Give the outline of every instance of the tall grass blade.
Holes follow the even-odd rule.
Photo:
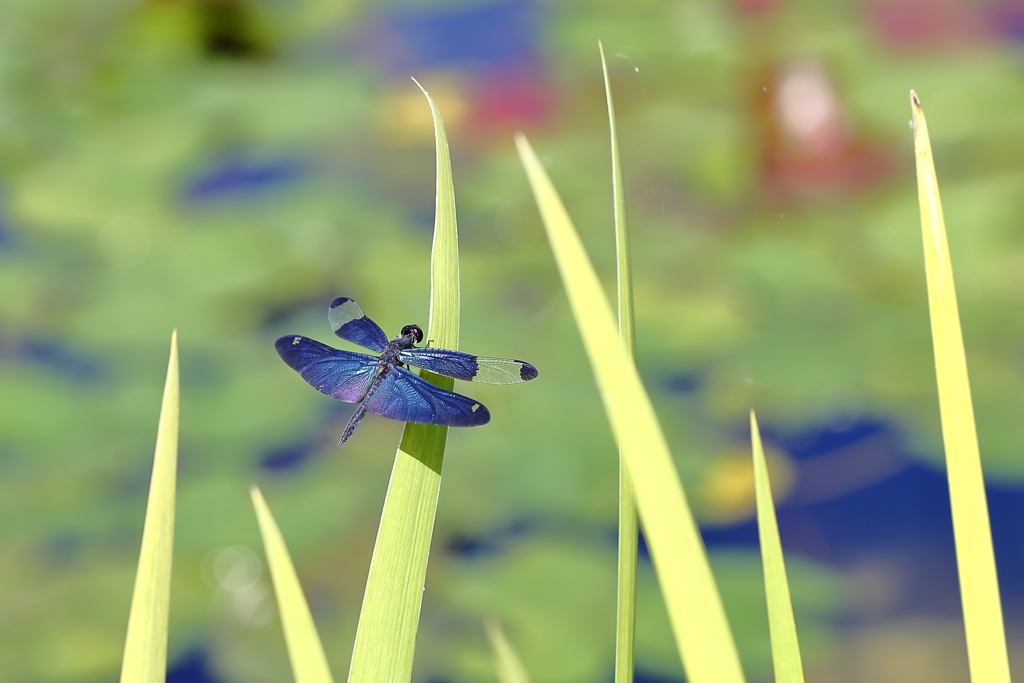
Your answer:
[[[124,683],[160,683],[166,678],[167,632],[173,547],[179,412],[179,371],[176,329],[171,336],[169,360],[158,425],[154,460],[139,561],[130,612],[120,680]]]
[[[434,425],[407,424],[394,463],[369,571],[348,678],[350,683],[408,683],[411,677],[414,650],[440,482],[447,428]],[[429,94],[423,89],[433,115],[437,155],[437,183],[435,225],[431,261],[431,296],[427,339],[432,346],[457,350],[459,334],[459,265],[454,193],[448,146],[441,116]],[[422,376],[442,388],[453,389],[454,380],[423,371]]]
[[[270,570],[295,683],[334,683],[325,654],[295,570],[282,535],[259,489],[254,485],[250,491]]]
[[[1010,678],[1004,628],[983,477],[951,263],[937,181],[926,121],[917,95],[911,91],[916,163],[928,296],[942,428],[971,679],[975,683],[1009,683]]]
[[[750,417],[757,516],[766,594],[775,683],[804,683],[803,669],[791,599],[767,466],[760,433],[755,413],[751,410]]]
[[[633,486],[620,452],[619,475],[619,513],[617,603],[615,683],[632,683],[634,674],[635,612],[638,542],[638,516]],[[619,334],[628,355],[635,363],[635,329],[633,303],[632,272],[623,179],[612,92],[603,45],[599,44],[609,120],[614,220],[616,238],[618,313]]]
[[[618,337],[614,318],[596,273],[556,191],[525,136],[516,135],[516,143],[542,217],[561,276],[614,433],[635,488],[639,513],[689,683],[737,683],[744,680],[736,649],[699,532],[689,508],[657,418],[635,368]]]
[[[490,642],[495,655],[498,683],[530,683],[530,678],[517,653],[507,638],[499,622],[493,618],[485,621],[485,628]]]

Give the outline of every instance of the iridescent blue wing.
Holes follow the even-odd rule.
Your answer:
[[[277,340],[275,346],[283,361],[301,375],[303,379],[320,392],[346,402],[357,403],[363,399],[378,367],[379,359],[369,355],[339,350],[312,339],[297,335],[288,335]]]
[[[340,297],[333,300],[329,307],[329,321],[333,331],[340,338],[379,353],[384,350],[388,342],[387,336],[377,324],[367,317],[353,299],[345,297]]]
[[[397,367],[362,404],[369,411],[384,417],[408,422],[463,427],[483,425],[490,421],[490,413],[481,403],[462,395],[442,389],[404,368]]]
[[[425,369],[431,372],[460,380],[493,384],[511,384],[532,380],[538,376],[538,370],[530,364],[519,360],[476,356],[451,350],[428,348],[412,348],[400,352],[399,357],[404,363]]]

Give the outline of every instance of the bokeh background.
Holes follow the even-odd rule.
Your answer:
[[[117,676],[139,543],[170,330],[179,329],[182,367],[181,457],[170,641],[172,683],[260,683],[290,679],[286,656],[247,489],[259,483],[289,542],[337,678],[345,674],[378,517],[401,424],[370,416],[343,450],[334,446],[352,408],[315,393],[277,358],[272,341],[291,332],[331,341],[325,306],[336,295],[352,296],[390,333],[426,318],[434,184],[433,142],[428,109],[411,76],[429,88],[444,115],[452,148],[462,249],[463,350],[528,359],[541,369],[537,382],[515,387],[462,387],[493,411],[489,427],[450,433],[414,676],[421,683],[476,683],[495,679],[481,620],[499,616],[537,683],[608,682],[612,678],[617,462],[612,439],[510,135],[524,130],[542,156],[607,283],[614,282],[607,126],[597,40],[607,49],[618,111],[635,258],[638,359],[699,518],[749,677],[772,679],[748,463],[747,407],[756,406],[766,432],[809,682],[964,682],[967,672],[938,424],[913,171],[908,90],[915,87],[929,116],[950,231],[1014,669],[1024,677],[1024,7],[1020,0],[739,0],[360,2],[342,0],[4,0],[0,13],[0,680],[15,683],[108,682]],[[683,680],[649,562],[643,558],[639,585],[638,674],[645,683]]]

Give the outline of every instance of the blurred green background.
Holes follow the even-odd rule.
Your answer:
[[[493,411],[490,426],[451,432],[415,667],[417,682],[477,683],[495,678],[481,620],[499,616],[537,683],[612,680],[617,463],[614,445],[510,135],[524,130],[541,154],[611,292],[614,272],[608,137],[597,41],[606,45],[618,112],[635,259],[638,359],[703,529],[748,674],[754,682],[771,678],[752,498],[746,411],[753,404],[765,425],[809,682],[962,681],[967,676],[943,473],[912,162],[908,91],[915,87],[929,116],[954,260],[1015,668],[1024,676],[1024,458],[1024,3],[910,0],[827,2],[796,0],[346,2],[342,0],[4,0],[0,17],[0,682],[113,681],[117,675],[138,551],[169,332],[179,329],[182,367],[181,456],[170,640],[172,683],[267,683],[291,677],[246,488],[259,483],[289,542],[337,679],[345,674],[378,517],[401,424],[371,416],[342,450],[334,446],[352,408],[314,392],[276,357],[273,339],[292,332],[332,342],[325,311],[334,296],[352,296],[390,334],[426,319],[435,165],[429,110],[410,75],[429,88],[445,118],[452,150],[462,250],[462,350],[529,360],[541,370],[538,381],[518,387],[462,387]],[[677,681],[682,676],[649,562],[641,567],[637,644],[639,681]]]

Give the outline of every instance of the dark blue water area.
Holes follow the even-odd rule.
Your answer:
[[[664,386],[669,392],[688,395],[697,393],[704,386],[704,378],[700,373],[694,372],[680,372],[668,376],[664,381]]]
[[[294,440],[273,445],[260,454],[259,463],[262,470],[273,475],[284,476],[298,472],[318,454],[324,451],[325,443],[337,443],[351,414],[355,410],[355,405],[336,402],[326,402],[319,410],[314,427]],[[351,438],[358,438],[358,430]]]
[[[801,502],[801,490],[814,485],[814,481],[800,483],[792,497],[777,508],[780,531],[785,551],[809,557],[841,569],[851,569],[863,562],[881,559],[898,568],[902,590],[898,611],[908,613],[940,613],[959,617],[959,593],[947,479],[944,472],[924,464],[908,452],[893,454],[904,461],[897,471],[881,480],[829,500]],[[1024,487],[991,483],[987,489],[994,546],[1005,610],[1024,615],[1024,546],[1020,541],[1024,532]],[[788,437],[770,429],[764,429],[765,442],[785,450],[801,467],[870,438],[877,448],[900,448],[900,433],[894,425],[866,418],[844,429],[826,429]],[[701,528],[707,548],[758,548],[757,520],[752,519],[736,526]]]
[[[637,668],[634,672],[634,683],[679,683],[685,679],[680,678],[670,678],[644,671],[643,669]],[[607,679],[608,683],[614,682],[614,674]]]
[[[18,339],[5,337],[0,329],[0,361],[6,361],[38,368],[81,385],[99,386],[109,381],[111,374],[107,363],[99,357],[76,349],[71,345],[43,337],[30,336]]]
[[[188,653],[172,664],[167,672],[166,683],[219,683],[219,679],[215,677],[208,666],[206,653],[200,650],[195,650]]]
[[[264,452],[260,459],[260,466],[265,470],[272,473],[281,473],[294,470],[304,464],[315,452],[315,445],[310,439],[271,448]]]
[[[531,517],[520,517],[493,526],[475,533],[460,532],[449,539],[446,545],[446,550],[450,553],[469,560],[490,558],[501,554],[513,543],[537,531],[541,525],[539,520]]]
[[[3,213],[2,212],[3,206],[0,202],[0,253],[11,251],[15,248],[15,239],[13,231],[10,225],[5,222]]]
[[[986,487],[988,497],[989,511],[1001,593],[1007,604],[1024,613],[1024,532],[1024,490],[1020,487],[990,485]]]
[[[7,251],[13,251],[17,246],[16,241],[15,232],[9,216],[6,210],[7,204],[5,194],[2,188],[0,188],[0,255]]]
[[[540,6],[526,0],[502,0],[488,3],[464,3],[456,7],[417,7],[404,5],[385,9],[372,19],[354,42],[353,47],[360,57],[396,75],[406,76],[420,68],[465,68],[473,70],[504,70],[539,63],[538,37],[541,20]]]
[[[896,439],[901,438],[897,428],[887,421],[871,418],[859,418],[848,421],[847,425],[839,428],[820,427],[798,432],[786,432],[778,430],[769,425],[761,425],[762,439],[766,445],[775,445],[786,452],[792,458],[798,461],[817,457],[880,434],[888,432]],[[747,427],[737,431],[737,435],[742,442],[750,443],[750,432]]]
[[[306,177],[312,172],[308,163],[298,158],[283,158],[255,159],[243,154],[231,153],[214,162],[206,169],[197,173],[187,181],[183,192],[184,200],[193,203],[202,203],[230,199],[252,199],[292,185]]]

